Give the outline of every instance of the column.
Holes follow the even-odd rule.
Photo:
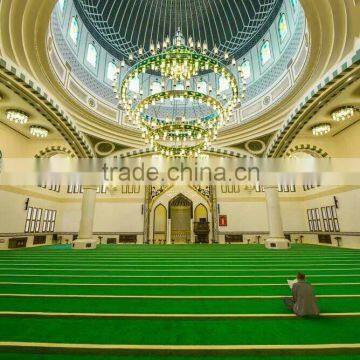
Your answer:
[[[95,210],[96,196],[97,186],[83,186],[83,193],[81,213],[81,218],[79,231],[78,238],[73,244],[73,248],[78,249],[95,249],[97,245],[97,240],[93,238],[93,234],[94,216]]]
[[[278,190],[278,186],[269,186],[265,188],[266,203],[267,209],[267,213],[269,232],[269,238],[265,241],[265,246],[270,249],[288,249],[290,246],[289,240],[285,239],[284,234],[281,213],[279,197]]]
[[[172,244],[171,239],[172,241],[171,236],[171,219],[168,219],[167,222],[167,232],[166,243],[167,245],[171,245]]]
[[[194,226],[194,221],[193,217],[190,221],[190,243],[193,244],[195,243],[195,239]]]

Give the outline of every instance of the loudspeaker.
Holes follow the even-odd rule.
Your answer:
[[[24,208],[24,210],[28,211],[26,210],[28,210],[30,198],[26,198]]]

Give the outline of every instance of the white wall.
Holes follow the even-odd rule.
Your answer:
[[[340,225],[343,246],[360,248],[360,189],[339,188],[335,189],[321,188],[299,193],[293,194],[281,194],[280,198],[281,210],[285,232],[299,232],[293,236],[297,239],[303,231],[305,243],[318,243],[317,235],[308,234],[309,230],[307,216],[307,209],[334,205],[334,194],[339,202],[338,217]],[[31,206],[58,211],[55,232],[60,233],[78,233],[81,213],[81,195],[58,194],[38,188],[27,189],[21,188],[2,188],[0,190],[0,234],[4,234],[3,238],[12,234],[23,234],[25,225],[26,213],[24,209],[25,199],[29,197]],[[98,196],[95,213],[94,233],[143,233],[144,220],[142,212],[143,194],[128,196]],[[221,233],[249,233],[252,239],[255,232],[267,232],[268,229],[265,198],[264,193],[251,196],[219,196],[220,215],[228,215],[228,226],[219,228]],[[157,202],[169,200],[179,192],[175,191],[164,194]],[[204,203],[204,199],[192,191],[196,203]],[[333,235],[333,245],[337,244]],[[0,242],[0,247],[6,246]]]
[[[57,201],[52,201],[34,196],[15,192],[5,191],[0,189],[0,233],[23,233],[25,228],[25,223],[27,212],[25,209],[25,200],[30,197],[29,206],[45,209],[53,210],[57,210],[57,218],[55,232],[61,231],[61,227],[59,225],[61,222],[61,204]]]
[[[220,227],[220,232],[264,232],[268,231],[268,225],[265,199],[264,195],[263,198],[251,200],[242,200],[240,196],[238,201],[228,201],[220,199],[219,201],[220,209],[220,215],[227,215],[228,223],[228,227]],[[283,223],[284,231],[304,231],[305,221],[303,203],[300,201],[291,201],[281,200],[280,204]]]

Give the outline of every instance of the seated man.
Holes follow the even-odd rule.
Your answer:
[[[301,273],[298,273],[297,278],[297,282],[294,283],[292,287],[292,298],[285,298],[284,301],[285,305],[298,316],[319,316],[319,310],[317,304],[316,298],[313,291],[311,284],[305,281],[305,275]]]

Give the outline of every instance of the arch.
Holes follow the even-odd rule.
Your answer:
[[[201,93],[206,94],[208,93],[208,86],[207,82],[202,79],[197,83],[197,91]]]
[[[298,4],[298,0],[291,0],[291,2],[294,12],[297,8],[299,3]]]
[[[130,79],[129,84],[129,90],[132,92],[137,94],[140,93],[140,80],[138,76],[134,77],[135,78]]]
[[[162,87],[160,82],[157,80],[153,82],[152,81],[151,88],[151,94],[153,95],[161,92],[162,91]]]
[[[69,31],[69,35],[74,44],[76,45],[78,44],[79,30],[79,23],[77,17],[73,16],[70,23]]]
[[[278,24],[278,32],[280,39],[281,43],[282,42],[286,39],[289,29],[288,30],[288,25],[286,15],[285,13],[281,13]]]
[[[225,91],[229,89],[230,88],[230,84],[228,79],[223,76],[220,76],[218,82],[218,89],[220,93]]]
[[[169,206],[168,215],[171,222],[171,242],[176,243],[188,243],[191,241],[192,233],[193,206],[193,202],[181,193],[176,196],[169,202]]]
[[[64,13],[65,7],[66,9],[67,1],[68,0],[59,0],[59,2],[58,2],[61,12]]]
[[[162,204],[158,204],[160,205],[157,205],[154,211],[153,228],[153,242],[156,243],[164,243],[166,242],[167,230],[167,211],[166,207]]]
[[[97,66],[98,53],[96,48],[94,44],[93,43],[89,43],[88,45],[87,54],[87,62],[94,68],[98,67]]]
[[[304,154],[309,155],[316,158],[322,158],[329,157],[328,153],[324,150],[323,149],[313,145],[309,144],[301,144],[295,146],[287,151],[285,155],[287,157],[295,157],[297,153],[298,154]]]
[[[57,146],[52,146],[50,147],[46,147],[46,148],[35,155],[35,158],[50,158],[57,155],[64,155],[67,157],[71,158],[75,158],[76,156],[71,150],[65,147]]]
[[[200,222],[200,219],[206,219],[207,222],[208,220],[208,211],[205,205],[201,204],[200,204],[196,206],[194,213],[194,221],[196,222]]]
[[[180,193],[172,199],[169,203],[169,219],[171,215],[171,207],[190,207],[191,209],[191,215],[193,212],[193,208],[192,210],[193,204],[193,202],[188,198],[184,195]]]
[[[272,58],[272,54],[270,42],[271,41],[267,40],[263,42],[263,43],[260,50],[260,57],[261,65],[263,66],[267,64]]]
[[[250,61],[248,60],[244,60],[241,65],[241,69],[244,79],[247,80],[251,78],[251,68]]]
[[[110,61],[107,66],[107,80],[110,81],[114,81],[117,72],[117,68],[114,62],[112,61]]]

